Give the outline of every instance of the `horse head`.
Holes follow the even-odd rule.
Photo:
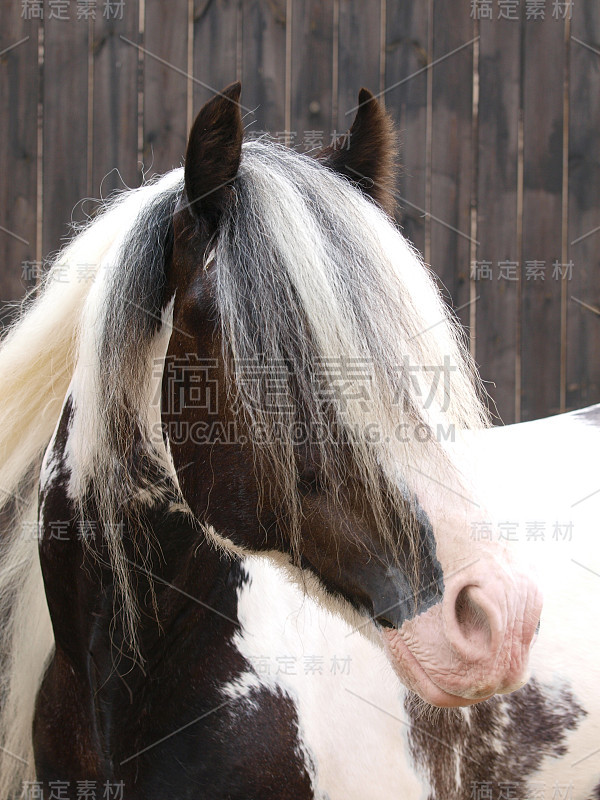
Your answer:
[[[161,425],[182,497],[217,546],[239,553],[262,553],[277,560],[308,591],[384,647],[400,679],[429,703],[441,706],[466,705],[522,685],[541,607],[540,594],[528,571],[497,544],[473,542],[472,526],[486,514],[471,488],[463,430],[486,424],[469,358],[427,270],[388,216],[392,209],[394,136],[390,119],[370,93],[362,89],[356,118],[349,132],[313,158],[264,141],[244,142],[237,83],[208,102],[199,113],[188,140],[183,191],[173,214],[172,247],[167,257],[166,292],[172,329],[162,381]],[[440,442],[440,426],[458,441]]]

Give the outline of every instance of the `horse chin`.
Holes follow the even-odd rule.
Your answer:
[[[473,705],[488,699],[495,693],[488,693],[469,697],[452,693],[446,690],[435,683],[411,652],[399,631],[395,629],[384,629],[382,634],[384,649],[389,660],[396,674],[400,680],[407,688],[415,693],[423,700],[430,705],[442,708],[450,708]]]

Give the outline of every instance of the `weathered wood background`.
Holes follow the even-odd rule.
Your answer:
[[[9,301],[19,299],[69,232],[69,224],[94,211],[94,199],[180,164],[193,114],[215,91],[240,78],[249,136],[267,131],[304,151],[319,146],[350,124],[360,85],[380,93],[399,128],[401,169],[398,183],[399,223],[439,277],[446,296],[468,331],[473,351],[502,421],[529,419],[600,401],[600,4],[595,0],[577,0],[574,4],[543,0],[154,0],[1,0],[0,51],[1,132],[0,137],[0,297],[6,318],[12,313]]]

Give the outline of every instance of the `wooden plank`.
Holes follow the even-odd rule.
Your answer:
[[[476,339],[475,356],[488,391],[496,406],[490,406],[505,424],[516,420],[517,374],[516,352],[518,335],[520,262],[518,227],[518,164],[521,62],[521,31],[518,19],[480,19],[479,30],[478,175],[477,198],[477,247],[475,264],[471,265],[475,279],[475,291],[479,299],[476,305]]]
[[[106,197],[114,190],[137,186],[141,180],[141,173],[137,161],[138,131],[137,90],[139,50],[129,42],[139,44],[138,25],[138,0],[129,0],[123,5],[122,14],[108,17],[98,12],[93,27],[93,132],[92,161],[92,192],[95,197]]]
[[[45,257],[56,251],[70,232],[70,220],[81,221],[92,210],[90,206],[80,202],[88,193],[88,89],[89,67],[89,21],[77,18],[75,7],[68,7],[63,17],[62,6],[54,5],[54,12],[49,6],[45,8],[44,32],[43,139],[43,252]]]
[[[0,324],[6,323],[10,316],[10,301],[20,299],[27,287],[34,285],[38,267],[36,263],[37,139],[37,112],[39,85],[38,54],[38,19],[21,18],[21,5],[14,4],[3,14],[3,24],[0,30],[0,93],[9,111],[3,124],[4,134],[0,139],[0,173],[3,177],[0,186],[0,313]]]
[[[240,0],[195,0],[194,9],[194,49],[193,74],[195,79],[193,108],[196,112],[217,92],[239,78],[238,67],[238,43],[241,33],[239,29],[241,20]],[[242,93],[246,93],[245,85]],[[242,102],[246,103],[243,95]]]
[[[445,297],[456,310],[466,327],[469,321],[469,300],[471,199],[474,146],[472,139],[472,108],[473,50],[474,22],[470,15],[468,4],[450,5],[442,0],[435,0],[433,10],[432,126],[431,193],[431,265],[440,280]]]
[[[523,245],[522,296],[522,420],[533,419],[558,412],[560,408],[560,322],[561,282],[552,275],[552,263],[561,261],[563,98],[564,50],[564,23],[547,12],[545,19],[531,20],[524,23],[524,88],[523,111],[524,141]],[[545,280],[531,278],[531,261],[545,266]]]
[[[424,252],[425,231],[424,220],[426,172],[427,92],[428,36],[428,18],[426,4],[419,0],[403,0],[403,2],[387,2],[385,47],[385,104],[397,125],[399,137],[399,152],[400,170],[398,180],[399,219],[404,233],[420,252]]]
[[[243,105],[255,112],[246,117],[245,121],[255,135],[266,130],[285,142],[286,108],[286,0],[245,0],[242,5],[242,63]]]
[[[581,3],[573,8],[570,71],[569,195],[568,258],[572,263],[572,278],[567,280],[567,408],[580,408],[600,401],[600,139],[600,56],[598,52],[600,40],[600,5],[593,3]],[[584,45],[594,47],[595,52]]]
[[[338,77],[337,104],[338,108],[337,119],[337,130],[343,134],[352,122],[356,113],[355,109],[360,88],[365,86],[375,94],[379,92],[380,74],[380,39],[381,23],[380,16],[381,8],[379,2],[370,2],[367,7],[361,0],[339,0]]]
[[[145,3],[144,48],[144,121],[143,154],[144,166],[148,175],[161,174],[182,164],[184,158],[188,129],[187,106],[189,73],[188,56],[188,0],[171,0],[167,3]]]
[[[296,2],[293,6],[291,88],[291,128],[297,133],[296,142],[300,150],[309,152],[331,143],[333,52],[333,29],[334,7],[333,0],[308,0],[303,3]]]

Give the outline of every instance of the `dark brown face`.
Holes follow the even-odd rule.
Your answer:
[[[369,617],[376,617],[382,625],[398,627],[415,612],[413,591],[406,576],[415,570],[398,521],[398,551],[392,554],[382,538],[359,478],[352,474],[351,460],[345,447],[340,445],[340,458],[345,460],[345,478],[333,503],[323,479],[318,446],[302,437],[294,445],[297,491],[302,522],[299,548],[294,548],[288,532],[285,498],[281,497],[273,467],[263,455],[260,431],[250,430],[237,406],[236,396],[224,362],[220,323],[215,296],[218,263],[209,257],[213,233],[211,226],[193,216],[184,198],[174,214],[174,249],[167,271],[169,278],[168,297],[174,293],[173,329],[164,369],[162,396],[162,418],[184,498],[200,520],[213,527],[217,535],[246,551],[278,551],[318,578],[321,586]],[[435,556],[435,543],[426,519],[421,520],[422,551],[425,555],[422,584],[428,587],[421,598],[426,608],[441,596],[441,570]]]
[[[226,205],[232,201],[232,184],[238,172],[241,155],[242,129],[238,103],[239,85],[232,85],[202,109],[192,128],[186,156],[185,193],[173,217],[174,243],[168,273],[167,297],[175,296],[173,330],[164,371],[162,406],[162,418],[184,496],[196,516],[237,547],[251,551],[277,550],[319,577],[320,584],[368,614],[379,616],[382,624],[397,625],[412,611],[412,599],[398,604],[399,597],[412,598],[413,594],[400,566],[409,558],[407,553],[388,554],[360,482],[348,469],[334,504],[323,487],[317,447],[302,439],[293,447],[301,527],[298,546],[293,546],[286,522],[286,497],[282,497],[269,460],[262,457],[261,431],[247,429],[243,414],[237,412],[223,361],[221,331],[215,296],[219,264],[208,258],[213,240],[219,235],[219,220]],[[374,182],[367,191],[383,205],[389,202],[388,187],[392,149],[390,123],[382,110],[367,92],[362,92],[357,116],[345,146],[322,152],[318,159],[350,179],[353,171],[372,175]],[[432,532],[423,521],[423,551],[432,554],[424,581],[434,587],[425,593],[429,603],[439,597],[441,578]]]
[[[168,269],[171,284],[176,288],[172,334],[166,359],[163,380],[162,417],[184,497],[196,515],[238,546],[258,548],[256,530],[259,494],[249,437],[233,408],[228,389],[217,310],[214,298],[215,264],[204,267],[204,259],[210,239],[209,228],[205,232],[181,202],[174,216],[174,245],[172,262]],[[274,517],[265,513],[261,526],[273,536]]]

